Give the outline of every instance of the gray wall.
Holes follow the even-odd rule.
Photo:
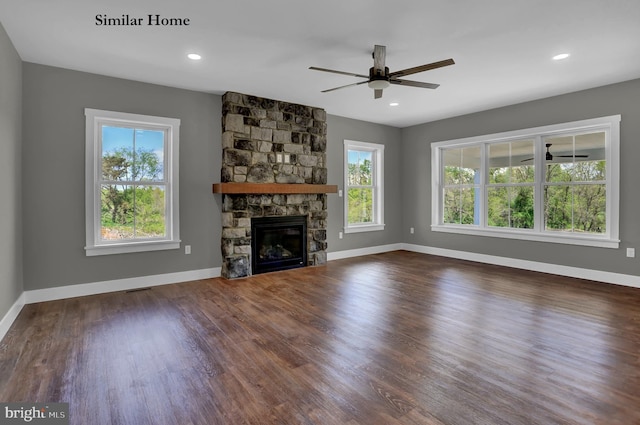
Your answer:
[[[377,246],[401,242],[402,209],[401,178],[401,129],[332,115],[327,116],[327,152],[328,184],[336,184],[339,188],[344,190],[344,147],[343,143],[345,139],[365,142],[376,143],[385,145],[384,156],[384,199],[385,229],[381,231],[345,234],[341,241],[338,237],[339,232],[343,230],[344,222],[344,198],[334,194],[328,195],[328,208],[329,218],[327,232],[328,252],[332,252]]]
[[[0,268],[0,320],[4,317],[23,291],[22,260],[21,154],[22,92],[22,62],[4,29],[0,23],[0,200]]]
[[[577,267],[636,275],[640,275],[640,258],[626,258],[626,247],[640,247],[640,224],[639,220],[640,200],[638,193],[638,166],[640,159],[640,79],[626,82],[544,99],[406,128],[402,130],[403,153],[402,151],[404,226],[417,228],[415,236],[405,233],[404,242],[428,246]],[[620,249],[599,248],[431,232],[430,227],[431,219],[430,142],[441,141],[611,115],[622,114],[621,135],[620,190],[621,194],[620,211]]]
[[[125,278],[219,267],[221,263],[220,240],[221,225],[219,201],[211,194],[211,183],[219,181],[221,145],[221,101],[220,96],[136,82],[28,63],[23,63],[23,151],[24,289],[29,290]],[[84,174],[85,162],[84,111],[85,107],[176,118],[181,119],[180,140],[180,198],[181,240],[192,247],[192,255],[184,255],[184,249],[91,257],[85,257],[85,223]]]

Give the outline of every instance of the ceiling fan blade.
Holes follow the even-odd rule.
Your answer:
[[[414,87],[418,87],[431,89],[435,89],[439,87],[439,84],[437,84],[422,82],[406,80],[395,79],[391,79],[388,81],[392,84],[408,86]]]
[[[587,158],[590,156],[588,155],[555,155],[552,157],[563,157],[574,158],[572,157],[579,158]],[[525,162],[533,160],[535,158],[531,157],[533,158],[529,158],[521,160],[521,162]],[[548,159],[547,159],[548,161],[550,160]]]
[[[381,71],[383,74],[385,70],[386,52],[386,47],[379,45],[375,45],[373,54],[374,64],[374,69]]]
[[[347,72],[328,69],[324,68],[314,67],[309,67],[309,69],[318,71],[334,73],[338,74],[351,76],[369,79],[369,76],[367,75],[358,74],[354,73]]]
[[[438,68],[455,64],[454,59],[447,59],[441,61],[423,65],[398,71],[393,72],[389,74],[389,78],[400,77],[430,70]]]
[[[383,91],[382,89],[375,89],[374,92],[374,99],[377,99],[382,97]]]
[[[322,91],[322,93],[330,92],[344,88],[355,86],[367,83],[369,81],[362,81],[360,82],[354,83],[337,87],[325,90]]]

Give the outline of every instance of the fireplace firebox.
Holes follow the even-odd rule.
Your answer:
[[[251,219],[251,228],[252,274],[256,274],[307,266],[307,216],[278,216],[276,217],[256,217]]]

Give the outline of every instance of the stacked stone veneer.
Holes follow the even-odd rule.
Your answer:
[[[222,99],[222,141],[223,155],[221,181],[242,183],[327,184],[326,151],[326,112],[322,109],[237,93],[227,92]],[[308,266],[326,263],[326,238],[327,194],[285,194],[275,193],[255,195],[249,194],[223,195],[222,212],[222,276],[229,278],[237,278],[251,275],[251,217],[307,215],[307,240]],[[283,162],[287,156],[290,161]]]

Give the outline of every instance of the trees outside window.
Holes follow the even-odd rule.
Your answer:
[[[108,240],[151,238],[162,238],[166,237],[165,214],[165,183],[163,174],[164,162],[164,131],[102,125],[102,149],[101,166],[102,170],[101,193],[101,239]]]

